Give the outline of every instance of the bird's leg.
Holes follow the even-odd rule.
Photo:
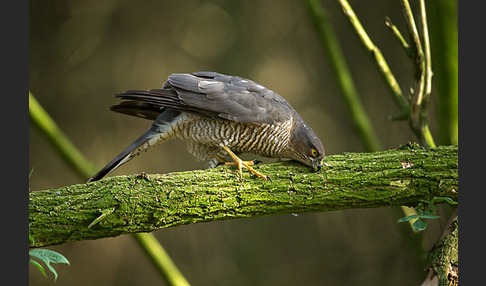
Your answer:
[[[217,158],[218,162],[214,165],[216,166],[225,165],[230,166],[237,165],[237,163],[235,162],[229,162],[223,158]],[[255,159],[251,160],[253,161],[241,161],[251,166],[252,165],[254,165],[262,163],[262,161]]]
[[[243,161],[226,146],[222,144],[221,145],[222,149],[228,153],[228,155],[232,158],[234,162],[227,162],[224,164],[229,165],[237,165],[238,167],[239,177],[242,178],[242,165],[257,176],[264,179],[264,180],[268,180],[270,178],[258,172],[249,166],[256,164],[255,163],[254,161]]]

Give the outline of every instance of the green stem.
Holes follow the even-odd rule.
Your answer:
[[[42,132],[55,147],[55,148],[61,155],[78,174],[80,176],[84,178],[88,177],[96,171],[97,167],[84,157],[82,154],[64,134],[57,125],[29,91],[29,115],[30,119]]]
[[[433,74],[432,69],[432,62],[430,48],[430,43],[428,27],[427,16],[425,4],[425,0],[420,0],[420,11],[423,33],[423,44],[424,48],[425,66],[425,79],[426,77],[425,86],[425,93],[426,101],[430,95],[432,91],[432,78]]]
[[[428,103],[432,88],[432,72],[430,48],[427,19],[424,0],[420,0],[420,23],[422,27],[422,40],[421,40],[411,7],[408,0],[400,0],[408,32],[412,41],[411,50],[411,57],[414,62],[415,70],[416,85],[411,99],[410,108],[410,124],[411,128],[424,145],[428,147],[432,147],[436,145],[428,127]]]
[[[407,101],[403,95],[402,91],[379,48],[375,45],[369,37],[352,8],[346,0],[338,0],[338,1],[342,8],[344,13],[355,30],[363,46],[370,54],[373,58],[375,63],[387,86],[393,98],[399,109],[400,114],[400,118],[408,118],[409,110],[409,106]]]
[[[364,144],[367,151],[376,151],[382,149],[381,145],[363,106],[360,100],[352,79],[351,74],[347,66],[336,36],[326,14],[325,10],[318,0],[307,0],[308,11],[310,11],[313,22],[318,32],[319,37],[331,66],[332,70],[336,77],[340,92],[346,107],[354,125]]]
[[[389,17],[385,17],[385,23],[391,30],[395,37],[403,48],[405,52],[407,55],[411,56],[411,48],[410,46],[401,33],[398,28],[394,25]]]
[[[142,248],[152,260],[155,265],[168,285],[186,286],[190,285],[183,275],[172,261],[170,257],[155,237],[150,233],[135,233],[134,237],[139,244]]]
[[[69,164],[82,178],[87,179],[99,169],[96,166],[83,156],[83,155],[58,127],[57,125],[29,91],[29,112],[30,120],[46,135],[50,142],[54,145],[61,155]],[[189,285],[176,266],[160,244],[150,232],[143,234],[136,234],[135,238],[154,263],[161,274],[163,279],[171,285],[184,286]]]
[[[431,43],[434,73],[434,79],[436,88],[436,92],[434,96],[437,104],[438,130],[438,139],[440,144],[458,144],[458,36],[457,13],[457,0],[442,0],[440,1],[427,1],[426,4],[429,12],[428,15],[430,27]]]
[[[431,148],[435,148],[436,146],[435,142],[433,138],[429,128],[428,125],[424,125],[426,126],[423,126],[422,131],[423,140],[427,146]]]

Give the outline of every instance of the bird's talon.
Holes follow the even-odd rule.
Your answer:
[[[254,159],[252,160],[253,164],[259,164],[263,162],[260,160]]]

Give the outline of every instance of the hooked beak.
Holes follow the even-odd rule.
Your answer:
[[[323,160],[318,161],[312,162],[312,165],[314,169],[317,173],[318,170],[319,172],[320,170],[321,169],[323,164]]]

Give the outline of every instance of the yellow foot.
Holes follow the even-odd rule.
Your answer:
[[[234,165],[238,166],[238,170],[240,179],[242,178],[242,167],[244,167],[257,176],[264,179],[265,180],[271,180],[269,177],[262,174],[252,168],[251,166],[255,164],[255,161],[243,161],[226,146],[223,145],[222,148],[224,150],[228,153],[233,160],[235,162],[226,162],[225,165]]]

